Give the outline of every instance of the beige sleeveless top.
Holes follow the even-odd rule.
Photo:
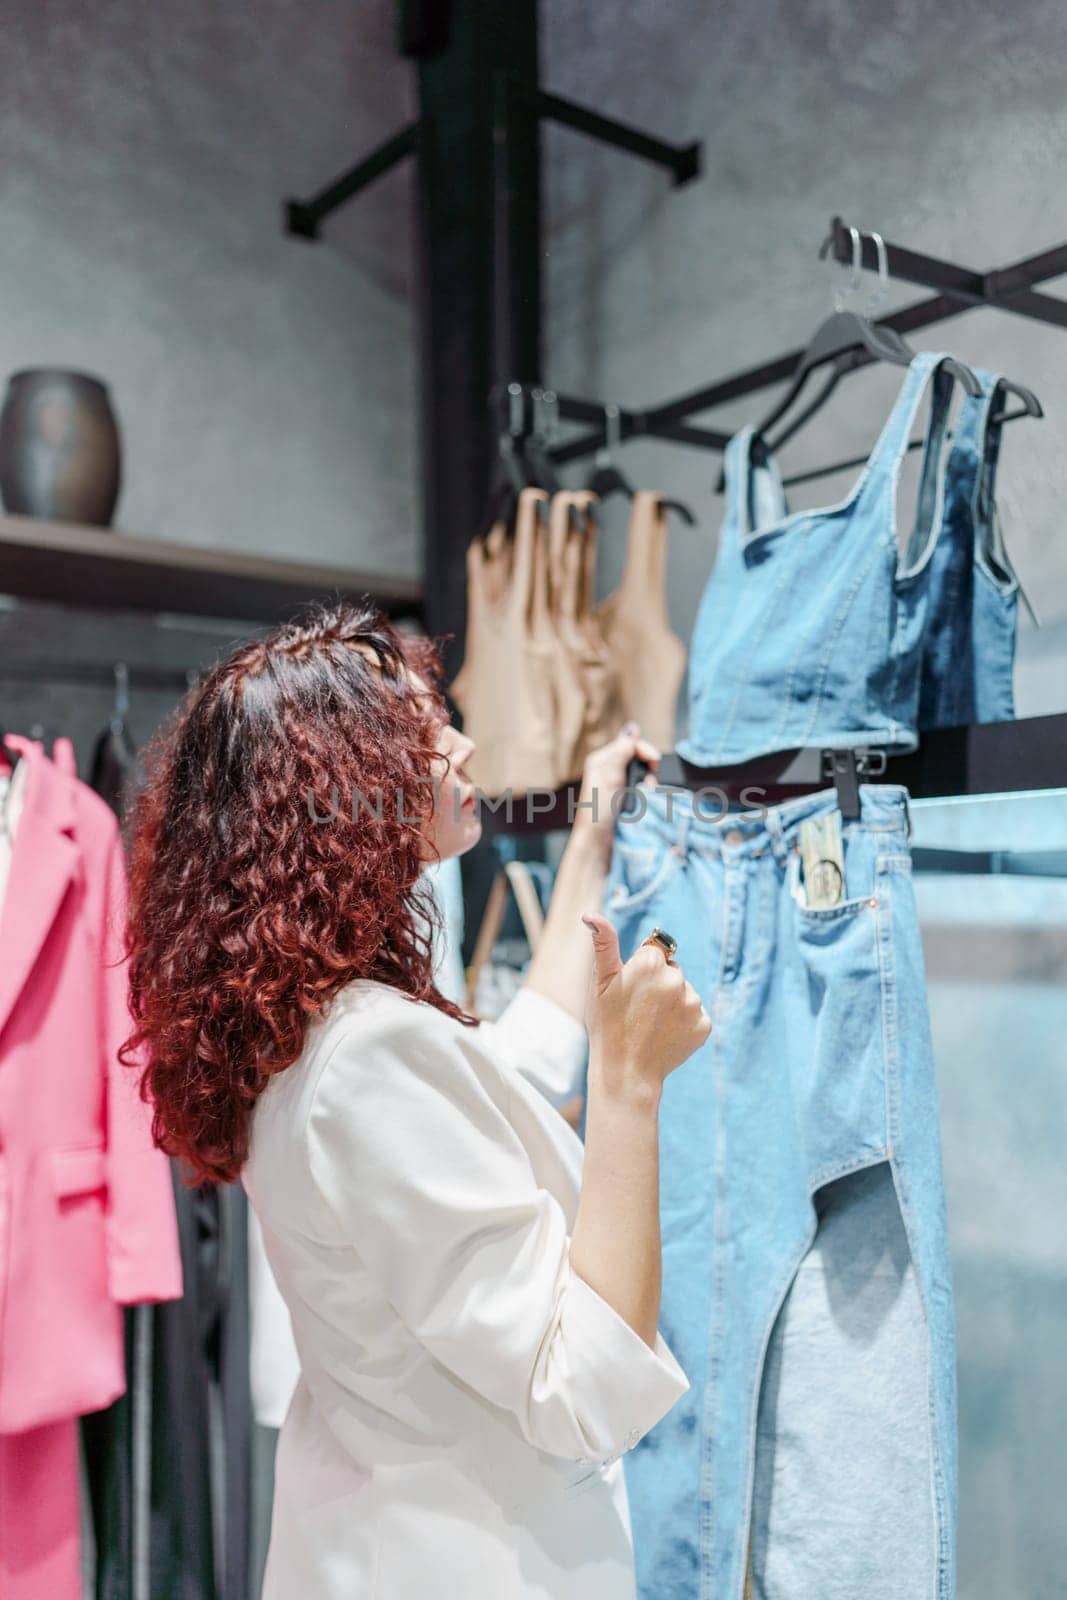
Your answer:
[[[621,696],[619,668],[598,619],[595,604],[595,580],[598,531],[594,513],[596,497],[587,491],[562,491],[553,496],[550,525],[549,558],[550,609],[558,643],[561,760],[568,780],[580,777],[587,754],[615,736],[625,718]]]
[[[624,567],[619,587],[596,608],[596,621],[605,641],[619,681],[624,717],[637,721],[643,734],[664,752],[674,748],[676,705],[687,657],[686,648],[670,627],[666,595],[666,516],[659,494],[640,490],[633,497]]]
[[[467,767],[470,778],[488,797],[556,789],[580,777],[587,754],[615,736],[628,717],[663,751],[673,746],[677,695],[687,658],[683,644],[670,630],[665,595],[666,521],[658,494],[639,491],[633,500],[623,574],[618,589],[598,606],[595,600],[597,542],[596,497],[588,491],[562,491],[553,496],[547,527],[541,519],[549,500],[544,491],[529,488],[520,495],[513,537],[503,525],[494,526],[484,540],[475,539],[467,549],[468,621],[464,662],[449,690],[477,747]]]
[[[475,741],[476,749],[467,765],[469,778],[485,795],[495,798],[510,790],[517,795],[534,788],[555,789],[564,781],[559,771],[556,643],[548,608],[547,531],[540,522],[539,507],[549,500],[542,490],[528,489],[520,494],[513,537],[498,523],[483,540],[473,539],[467,551],[468,615],[464,662],[449,690],[464,717],[464,731]]]

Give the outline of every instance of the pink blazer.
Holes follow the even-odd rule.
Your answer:
[[[126,898],[124,862],[117,822],[107,805],[89,788],[48,760],[36,742],[10,735],[6,743],[27,762],[26,784],[0,919],[0,1432],[15,1432],[104,1407],[126,1390],[121,1305],[180,1298],[182,1282],[170,1163],[150,1140],[150,1108],[136,1097],[136,1073],[118,1064],[115,1050],[130,1031],[127,978],[120,948]]]

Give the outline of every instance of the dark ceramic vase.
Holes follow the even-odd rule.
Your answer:
[[[119,495],[121,469],[119,432],[105,384],[90,375],[59,369],[33,369],[12,375],[0,418],[0,491],[6,511],[37,517],[105,526],[109,524]]]

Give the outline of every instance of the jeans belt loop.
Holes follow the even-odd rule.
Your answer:
[[[781,863],[787,862],[789,854],[788,846],[785,839],[781,817],[773,808],[767,810],[765,816],[765,822],[774,856]]]
[[[679,816],[677,834],[674,847],[676,854],[685,859],[688,849],[688,838],[692,818],[689,809],[681,809]]]
[[[907,833],[907,838],[910,845],[913,835],[913,822],[908,793],[906,789],[902,791],[906,821]]]

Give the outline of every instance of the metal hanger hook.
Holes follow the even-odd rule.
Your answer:
[[[847,279],[843,284],[839,275],[833,289],[832,297],[834,310],[838,312],[842,311],[847,301],[860,287],[861,279],[862,240],[858,229],[850,225],[848,229],[852,245],[852,257],[850,265],[847,269]]]
[[[508,409],[508,430],[513,439],[521,436],[524,430],[524,416],[525,412],[523,386],[517,382],[512,382],[507,386]]]
[[[605,450],[609,456],[613,456],[620,446],[622,437],[620,408],[617,404],[609,403],[604,405],[605,433]]]
[[[869,236],[875,244],[877,260],[878,283],[869,296],[866,307],[866,315],[870,318],[871,313],[888,300],[889,288],[888,253],[884,239],[878,232],[871,232]]]
[[[129,711],[129,673],[127,665],[123,662],[115,662],[113,666],[115,682],[115,694],[111,722],[112,731],[121,732]]]

